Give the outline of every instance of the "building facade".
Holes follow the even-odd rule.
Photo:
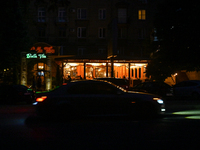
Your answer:
[[[53,5],[47,0],[40,2],[32,0],[29,9],[31,15],[30,36],[35,43],[32,48],[30,48],[31,55],[37,55],[37,59],[28,59],[28,56],[23,55],[22,64],[26,64],[27,70],[22,74],[21,83],[31,85],[30,78],[33,76],[42,76],[42,81],[45,89],[50,89],[54,84],[54,80],[58,80],[58,73],[62,81],[69,75],[73,78],[81,77],[87,79],[91,79],[99,77],[109,77],[126,78],[130,80],[130,84],[133,85],[133,81],[139,79],[142,81],[146,80],[145,69],[149,60],[149,45],[154,39],[153,35],[154,31],[153,23],[157,2],[156,0],[73,0],[69,0],[67,4],[64,4],[59,1]],[[43,54],[48,56],[45,58],[39,57],[38,54]],[[54,49],[54,53],[45,50],[50,48]],[[51,85],[46,85],[49,81]],[[60,75],[58,72],[60,69]]]

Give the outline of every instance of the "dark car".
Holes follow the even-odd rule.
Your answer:
[[[117,85],[128,91],[129,89],[129,83],[126,79],[116,78],[96,78],[93,80],[101,80],[105,81],[112,82],[112,83]]]
[[[184,81],[180,82],[173,86],[173,91],[175,99],[176,98],[192,98],[192,100],[199,100],[200,98],[200,80],[187,80],[189,81]]]
[[[107,115],[124,115],[143,116],[147,116],[152,117],[162,113],[165,111],[164,101],[158,97],[154,95],[137,93],[133,92],[128,92],[111,83],[100,81],[89,80],[87,81],[73,81],[67,84],[68,85],[63,85],[53,91],[36,95],[36,102],[33,104],[36,105],[36,112],[38,116],[49,117],[53,117],[64,116],[68,117],[75,116],[85,116],[98,115],[102,116]]]
[[[35,94],[32,89],[30,89],[27,87],[23,85],[0,85],[0,103],[3,104],[14,104],[20,102],[24,102],[28,104],[30,104],[34,101],[35,97]]]
[[[163,82],[153,82],[147,81],[149,82],[144,82],[137,85],[130,89],[133,91],[135,91],[142,92],[155,94],[163,97],[173,96],[173,94],[172,87],[169,85]]]

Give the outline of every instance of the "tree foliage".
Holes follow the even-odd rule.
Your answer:
[[[20,52],[25,51],[29,48],[29,44],[30,44],[29,40],[27,26],[28,28],[27,13],[27,7],[29,2],[28,1],[24,2],[23,0],[6,0],[8,1],[3,1],[2,4],[3,4],[0,10],[1,25],[0,26],[0,45],[1,49],[0,62],[0,71],[1,71],[8,68],[10,70],[15,70],[20,71]],[[10,71],[14,75],[18,75],[18,73]],[[14,80],[17,77],[13,77]]]
[[[167,77],[171,76],[171,74],[175,73],[180,70],[195,71],[200,71],[200,61],[199,57],[200,51],[200,35],[199,37],[200,29],[200,23],[198,20],[200,12],[200,5],[198,5],[198,1],[194,1],[184,0],[186,1],[178,0],[163,0],[165,1],[158,6],[158,12],[156,15],[154,24],[156,29],[156,35],[159,40],[153,44],[157,44],[157,49],[154,49],[152,53],[152,60],[147,68],[147,75],[151,75],[152,79],[163,80]]]
[[[22,51],[26,51],[27,47],[28,47],[29,41],[27,29],[27,22],[26,18],[25,13],[26,10],[22,6],[20,1],[9,0],[4,2],[4,7],[1,8],[1,21],[2,21],[0,30],[1,48],[1,59],[0,68],[12,67],[15,64],[19,62],[20,58],[20,52]]]

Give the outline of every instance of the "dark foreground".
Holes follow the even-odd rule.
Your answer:
[[[5,106],[0,106],[0,150],[9,149],[67,149],[71,150],[78,149],[90,150],[121,149],[125,150],[130,149],[193,149],[199,147],[200,133],[200,117],[199,102],[187,104],[183,103],[179,106],[174,104],[169,104],[167,113],[160,118],[152,119],[132,119],[125,117],[98,117],[78,118],[70,120],[59,119],[55,120],[47,120],[35,116],[34,111],[34,106],[27,105]]]

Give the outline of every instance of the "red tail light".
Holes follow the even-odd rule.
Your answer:
[[[36,100],[36,102],[42,102],[48,97],[46,96],[41,96],[43,97],[38,97]]]

